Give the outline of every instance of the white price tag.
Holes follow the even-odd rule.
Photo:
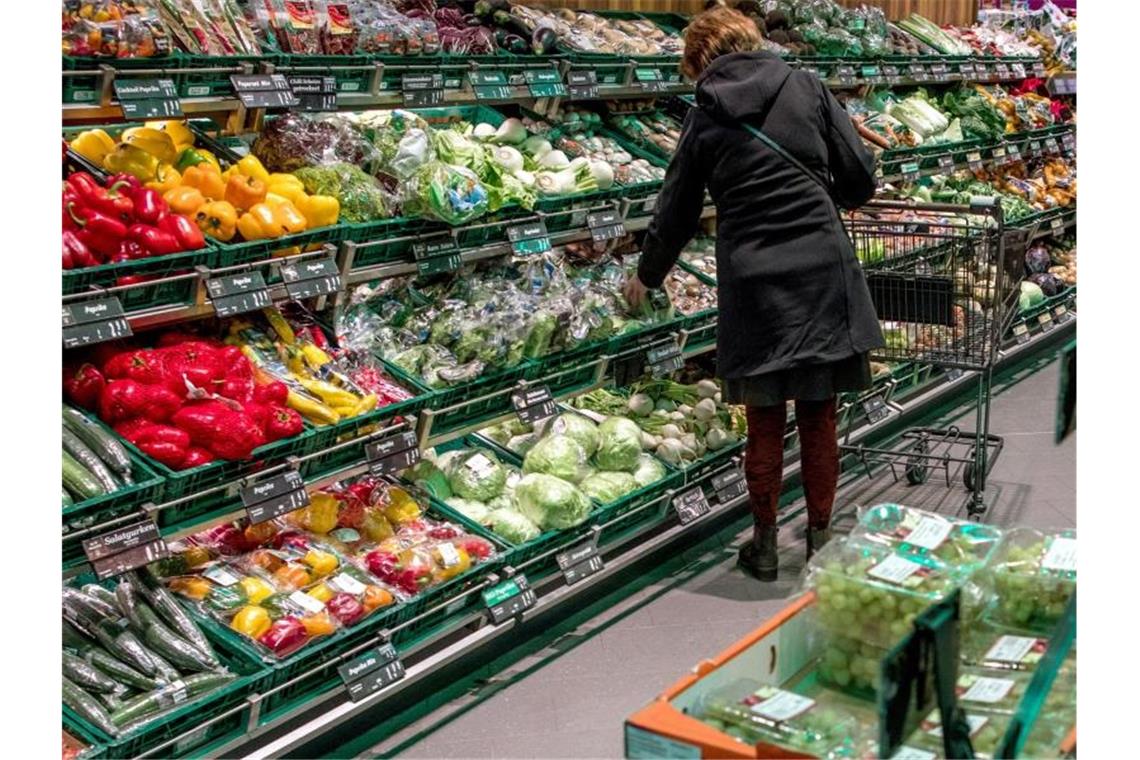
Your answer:
[[[986,653],[984,659],[988,661],[1018,664],[1025,662],[1027,655],[1038,645],[1039,639],[1032,637],[1026,637],[1007,635],[1002,635]]]
[[[948,537],[952,529],[952,524],[948,521],[932,516],[927,516],[922,518],[911,532],[905,537],[905,541],[912,545],[932,551],[938,548]]]
[[[467,468],[471,469],[478,477],[484,477],[494,468],[494,464],[483,453],[478,453],[468,459],[464,464]]]
[[[1072,572],[1077,570],[1077,542],[1076,538],[1054,537],[1041,564],[1043,569],[1061,572]]]
[[[809,710],[815,705],[815,701],[801,695],[772,687],[765,687],[755,692],[755,696],[760,697],[763,701],[751,706],[752,712],[776,722],[784,722],[804,713]]]
[[[316,614],[324,610],[325,604],[314,597],[302,591],[298,590],[289,595],[288,599],[310,614]]]
[[[226,587],[237,584],[241,579],[222,565],[216,565],[206,569],[203,573],[204,577],[224,587]]]
[[[440,557],[442,563],[445,568],[449,568],[457,566],[461,560],[460,556],[455,546],[450,543],[440,543],[437,547]]]
[[[900,747],[892,757],[892,760],[935,760],[937,757],[936,753],[904,745]]]
[[[906,582],[916,573],[923,569],[922,565],[911,561],[897,555],[891,555],[884,560],[867,571],[868,576],[896,585],[910,585]]]
[[[988,722],[988,717],[977,715],[966,715],[969,736],[974,737]],[[931,736],[941,738],[943,734],[942,725],[938,722],[926,732]]]
[[[353,595],[357,595],[363,593],[366,589],[366,585],[350,575],[346,573],[341,573],[330,580],[328,585],[339,591]]]
[[[1010,679],[996,678],[981,676],[965,676],[958,681],[960,685],[969,684],[967,689],[959,698],[965,702],[976,702],[990,704],[999,702],[1006,697],[1015,686],[1015,682]]]

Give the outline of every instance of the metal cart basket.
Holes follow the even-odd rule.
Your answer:
[[[886,347],[872,353],[876,360],[889,362],[914,361],[940,367],[955,375],[968,370],[977,372],[977,420],[975,430],[918,428],[906,429],[889,449],[850,444],[850,425],[840,451],[856,457],[870,477],[873,465],[886,465],[897,481],[900,469],[910,485],[925,483],[932,471],[942,471],[948,488],[959,472],[969,493],[967,511],[975,519],[986,511],[984,496],[987,476],[1002,450],[1003,438],[989,433],[992,372],[999,342],[1013,313],[1019,266],[1016,251],[1009,258],[1000,205],[993,198],[975,198],[969,206],[874,201],[845,217],[844,222],[861,263],[886,339]]]

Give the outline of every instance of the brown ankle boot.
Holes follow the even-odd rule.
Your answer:
[[[777,528],[773,526],[763,527],[755,527],[751,540],[740,548],[738,559],[738,565],[748,573],[763,582],[771,582],[777,579],[778,558],[777,549]]]
[[[807,559],[810,560],[814,554],[820,550],[831,538],[831,531],[830,527],[818,529],[809,527],[807,538]]]

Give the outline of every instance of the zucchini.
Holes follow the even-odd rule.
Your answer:
[[[65,487],[62,490],[62,507],[65,508],[72,506],[74,502],[70,494]]]
[[[95,477],[65,450],[62,450],[62,480],[64,485],[80,496],[82,501],[106,494],[105,490]]]
[[[64,450],[70,454],[91,473],[108,494],[118,490],[119,484],[112,475],[106,464],[65,425],[62,428],[62,440]]]
[[[183,671],[208,671],[217,667],[217,663],[198,650],[196,646],[178,636],[172,631],[160,623],[155,622],[147,626],[145,637],[146,644],[158,654],[168,660],[176,667]]]
[[[99,424],[89,419],[79,411],[64,405],[62,415],[64,424],[119,476],[125,484],[132,484],[133,465],[125,447]]]
[[[204,654],[214,667],[220,666],[217,657],[206,637],[169,591],[156,580],[147,576],[141,576],[142,583],[140,585],[142,593],[160,616],[171,626],[176,634],[187,641]]]
[[[114,624],[107,621],[101,621],[93,628],[96,639],[112,654],[143,673],[144,675],[154,677],[158,672],[158,667],[151,654],[131,631],[120,628]]]
[[[200,695],[218,688],[233,680],[236,676],[226,673],[199,673],[147,693],[127,700],[122,707],[110,716],[110,720],[115,726],[122,727],[150,716],[158,712],[175,706]]]
[[[85,660],[65,651],[62,654],[62,674],[80,686],[98,692],[112,692],[121,687],[117,683],[95,668]]]
[[[92,724],[112,737],[117,736],[119,731],[108,714],[97,701],[78,686],[67,678],[62,677],[62,696],[63,702],[85,720]]]
[[[93,666],[122,684],[141,691],[148,691],[158,687],[160,683],[155,679],[148,677],[99,648],[93,647],[84,654],[86,661]]]

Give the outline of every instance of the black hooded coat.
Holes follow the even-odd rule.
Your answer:
[[[638,275],[646,287],[659,287],[683,248],[698,230],[706,186],[717,208],[716,248],[719,312],[717,351],[718,375],[729,380],[843,360],[883,345],[883,339],[864,275],[832,201],[820,185],[739,125],[743,122],[763,131],[827,184],[836,203],[848,209],[862,205],[875,194],[874,158],[861,142],[845,111],[813,73],[793,70],[773,54],[760,52],[731,54],[715,59],[696,83],[697,106],[688,113],[645,240]]]

